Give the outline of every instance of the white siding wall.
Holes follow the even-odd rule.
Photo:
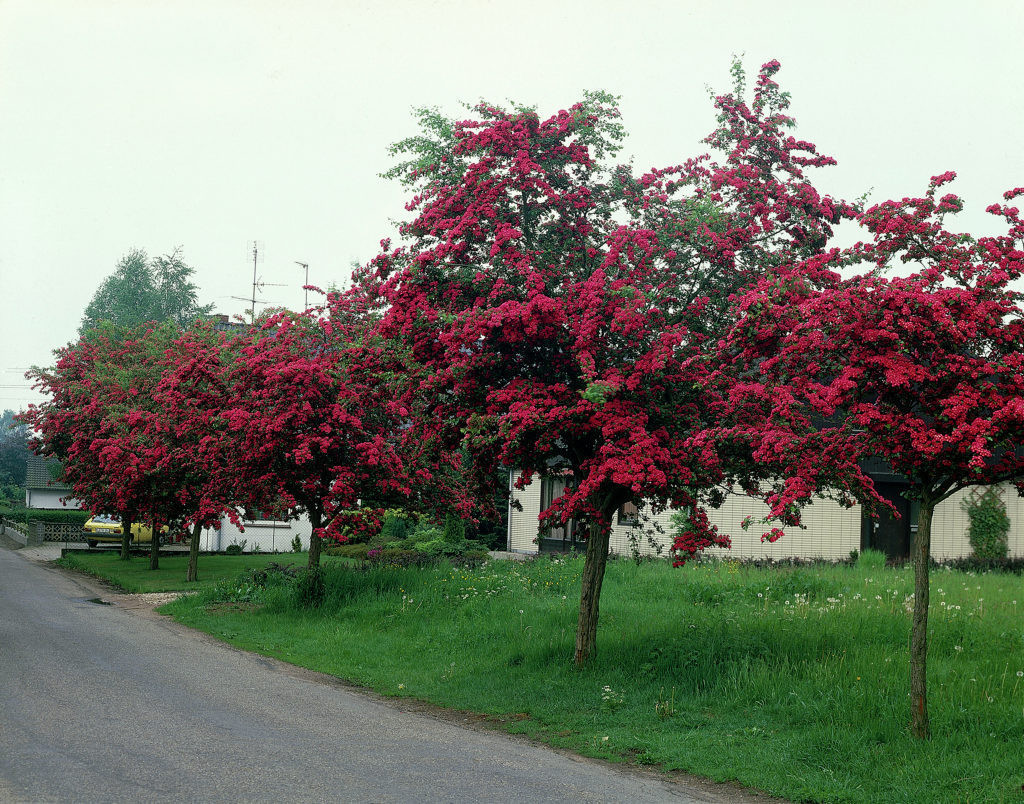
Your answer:
[[[802,517],[805,528],[784,528],[785,535],[775,543],[761,542],[760,537],[768,528],[755,522],[746,532],[739,525],[750,514],[757,521],[765,515],[767,508],[763,503],[744,496],[729,497],[720,509],[708,511],[710,521],[732,538],[732,549],[714,548],[707,550],[708,555],[742,558],[819,558],[837,560],[848,558],[851,552],[860,549],[862,509],[859,505],[847,509],[830,500],[819,499],[804,509]],[[960,502],[968,492],[960,492],[937,506],[933,521],[932,556],[941,561],[970,555],[967,514],[960,508]],[[540,510],[540,482],[536,480],[522,491],[514,491],[514,497],[522,504],[522,511],[511,509],[509,519],[510,549],[519,552],[537,552],[538,517]],[[1008,553],[1013,557],[1024,557],[1024,501],[1010,484],[1002,492],[1011,521]],[[610,542],[611,552],[623,554],[631,552],[630,527],[613,524]],[[659,538],[666,550],[669,545],[669,511],[652,517],[649,511],[642,511],[641,519],[656,522],[664,532]],[[637,545],[644,554],[654,553],[642,532]]]
[[[802,522],[805,528],[783,527],[785,535],[775,543],[761,542],[761,535],[773,527],[756,521],[745,532],[740,525],[744,517],[751,514],[758,521],[767,514],[768,508],[761,502],[745,496],[729,497],[720,509],[709,511],[709,519],[732,538],[732,549],[714,548],[707,550],[708,555],[729,556],[740,558],[820,558],[834,560],[848,558],[852,550],[860,550],[861,535],[861,507],[857,506],[847,509],[832,500],[817,499],[802,511]]]
[[[302,542],[303,549],[308,549],[311,526],[308,519],[304,516],[298,519],[281,522],[254,522],[244,523],[244,533],[225,517],[219,530],[213,529],[205,529],[201,537],[200,550],[221,551],[231,544],[246,541],[245,551],[282,552],[290,552],[292,541],[297,534]]]
[[[961,503],[970,493],[969,489],[955,494],[937,506],[933,517],[932,530],[932,555],[937,560],[949,559],[970,555],[971,549],[968,536],[969,528],[968,516],[961,507]],[[1005,484],[1001,487],[1002,495],[1011,524],[1008,540],[1009,557],[1024,557],[1024,499],[1019,496],[1012,484]]]
[[[61,497],[67,494],[67,491],[44,489],[26,489],[26,500],[25,504],[27,508],[52,510],[59,509],[77,510],[81,508],[80,502],[74,499],[68,500],[66,505],[61,503]]]
[[[508,524],[509,540],[508,549],[514,552],[524,552],[533,553],[538,551],[536,540],[538,533],[538,517],[540,510],[541,482],[536,479],[522,491],[512,489],[512,498],[521,504],[522,510],[516,510],[515,506],[510,506],[509,520]],[[522,475],[518,472],[513,472],[513,481]]]

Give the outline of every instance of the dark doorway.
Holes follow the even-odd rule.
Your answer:
[[[568,552],[579,549],[583,549],[583,544],[576,541],[576,524],[573,519],[563,525],[549,528],[539,534],[538,541],[539,552]],[[546,510],[557,499],[564,494],[566,486],[566,479],[562,477],[546,477],[542,479],[541,496],[541,511]]]
[[[912,503],[901,495],[907,488],[906,484],[876,482],[875,486],[880,496],[891,502],[899,513],[899,519],[888,509],[878,509],[877,519],[864,514],[862,520],[862,549],[875,549],[883,552],[891,559],[905,560],[910,556],[912,525],[917,526],[912,519]]]

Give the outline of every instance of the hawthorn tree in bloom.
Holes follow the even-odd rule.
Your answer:
[[[105,324],[85,334],[78,342],[57,351],[58,360],[52,370],[35,369],[28,374],[50,399],[39,406],[30,406],[22,419],[34,429],[33,446],[39,454],[57,456],[63,465],[64,479],[73,488],[72,496],[85,503],[93,511],[119,514],[123,523],[122,558],[127,559],[131,536],[128,524],[157,516],[150,471],[158,453],[154,452],[146,431],[154,415],[146,399],[159,378],[153,330],[147,328],[127,329]],[[159,533],[158,522],[153,534]]]
[[[393,386],[401,380],[400,355],[370,332],[370,319],[357,293],[329,296],[329,310],[312,310],[302,315],[283,313],[270,317],[250,343],[244,346],[230,369],[227,387],[231,397],[222,415],[233,437],[239,488],[249,491],[243,501],[256,508],[304,509],[312,525],[308,566],[318,567],[324,535],[334,535],[337,514],[355,507],[360,499],[392,493],[407,496],[412,492],[402,451],[404,406],[393,394]]]
[[[721,165],[705,157],[634,178],[627,167],[609,168],[623,135],[613,97],[599,92],[545,120],[529,109],[477,105],[476,118],[451,123],[432,111],[420,112],[423,135],[398,143],[392,151],[409,158],[389,173],[416,192],[406,208],[416,215],[402,230],[407,246],[383,251],[367,269],[388,306],[380,326],[385,336],[407,343],[412,359],[428,372],[414,392],[427,405],[414,420],[415,429],[469,456],[468,477],[481,498],[501,466],[521,468],[520,488],[536,476],[567,476],[567,492],[541,515],[546,523],[578,519],[588,532],[574,661],[580,665],[594,652],[600,599],[613,515],[626,502],[691,508],[690,527],[672,546],[679,561],[710,545],[728,543],[708,522],[702,506],[721,502],[720,486],[736,481],[753,494],[765,469],[750,460],[750,449],[719,449],[708,428],[730,412],[730,400],[711,385],[713,345],[725,326],[729,295],[769,269],[819,252],[848,207],[821,196],[805,177],[805,168],[832,163],[811,145],[789,136],[788,98],[772,80],[778,63],[762,67],[751,106],[742,101],[743,70],[736,66],[736,92],[716,98],[720,126],[707,140],[727,156]]]
[[[911,552],[916,575],[911,637],[912,733],[921,739],[929,736],[926,675],[930,540],[934,506],[964,488],[1013,481],[1024,491],[1024,323],[1019,294],[1011,285],[1024,273],[1024,227],[1016,207],[995,204],[988,211],[1006,220],[1006,235],[976,238],[947,230],[944,219],[962,208],[962,200],[951,192],[939,196],[940,188],[954,178],[953,172],[934,177],[924,197],[883,202],[868,209],[859,219],[873,239],[793,267],[789,274],[765,281],[740,303],[745,315],[729,343],[747,342],[743,354],[731,357],[755,368],[760,381],[750,380],[736,390],[786,422],[790,437],[775,447],[804,457],[791,482],[776,495],[775,506],[784,508],[802,495],[802,477],[821,465],[853,471],[857,460],[872,456],[883,458],[910,483],[906,494],[921,504]],[[811,453],[789,424],[802,418],[811,437],[832,442],[837,449]],[[837,270],[865,262],[870,272],[842,281]],[[915,266],[910,276],[889,276],[885,270],[898,262]],[[1005,193],[1006,202],[1024,194],[1024,187]],[[813,274],[819,282],[816,289],[806,279]]]
[[[168,480],[174,484],[175,505],[181,512],[184,524],[192,527],[186,582],[197,581],[200,534],[204,527],[219,527],[222,516],[226,515],[237,523],[237,501],[245,495],[238,489],[237,459],[224,413],[229,398],[228,369],[238,342],[214,331],[207,325],[198,325],[184,332],[164,351],[160,381],[153,390],[153,398],[163,417],[165,434],[171,447],[166,459],[166,469],[175,471]]]

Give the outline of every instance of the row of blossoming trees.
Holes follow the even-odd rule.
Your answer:
[[[598,92],[545,120],[529,109],[477,105],[474,118],[453,122],[430,110],[420,111],[421,134],[392,147],[401,162],[389,173],[412,191],[399,248],[384,240],[380,254],[358,272],[354,289],[303,315],[280,314],[243,337],[224,338],[201,326],[178,335],[158,328],[142,333],[94,332],[61,352],[56,369],[37,375],[52,401],[28,414],[44,449],[62,456],[76,495],[98,508],[159,518],[180,515],[198,528],[243,505],[282,505],[306,511],[314,526],[309,562],[318,561],[320,537],[336,532],[337,514],[362,500],[390,495],[424,508],[441,501],[466,513],[491,496],[501,468],[519,468],[518,485],[554,473],[567,479],[567,492],[542,514],[543,525],[575,519],[588,533],[574,661],[582,664],[594,651],[612,515],[622,504],[686,508],[691,516],[671,547],[677,564],[729,538],[709,525],[705,512],[731,490],[763,498],[780,526],[799,526],[801,505],[815,495],[884,506],[859,464],[879,456],[905,475],[922,511],[913,552],[917,581],[912,633],[914,732],[928,734],[925,681],[930,521],[935,504],[967,485],[1020,480],[1024,473],[1020,303],[1012,283],[1021,276],[1023,227],[1015,207],[996,205],[988,210],[1006,221],[1005,236],[975,238],[948,230],[944,219],[962,207],[955,194],[938,195],[953,173],[935,177],[924,195],[862,208],[820,194],[808,174],[834,161],[790,134],[789,99],[773,80],[778,63],[764,65],[748,104],[741,67],[734,65],[735,90],[715,99],[719,125],[706,141],[716,153],[638,176],[613,162],[623,135],[613,97]],[[865,242],[834,248],[834,227],[846,219],[866,230]]]

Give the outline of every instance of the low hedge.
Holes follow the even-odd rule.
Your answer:
[[[343,544],[328,546],[324,551],[325,555],[349,558],[387,566],[427,566],[445,560],[457,565],[475,566],[487,560],[490,556],[486,550],[471,549],[459,554],[442,554],[413,549],[408,549],[397,547],[373,548],[366,544]]]
[[[91,512],[71,509],[55,509],[51,510],[35,509],[23,509],[12,512],[10,516],[12,520],[28,524],[39,522],[51,524],[66,524],[82,526],[92,516]]]

